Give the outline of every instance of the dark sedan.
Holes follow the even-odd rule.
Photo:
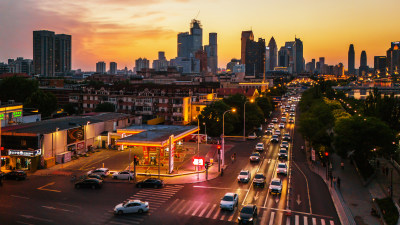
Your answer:
[[[25,180],[27,176],[26,172],[21,170],[17,170],[19,171],[12,171],[4,174],[3,177],[4,179],[15,180]]]
[[[90,188],[94,189],[101,188],[102,186],[103,181],[95,178],[89,178],[82,180],[75,183],[75,187],[76,189],[83,188]]]
[[[244,206],[240,212],[240,214],[238,218],[239,223],[243,223],[244,224],[248,223],[255,224],[254,220],[257,218],[257,206],[252,204],[247,204],[249,205]]]
[[[156,179],[154,178],[148,178],[148,179],[141,181],[136,184],[136,187],[140,188],[145,187],[159,188],[163,187],[164,183],[163,180]]]

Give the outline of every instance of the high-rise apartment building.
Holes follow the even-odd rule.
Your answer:
[[[117,74],[117,63],[115,62],[110,62],[110,74],[114,74],[113,75]]]
[[[60,74],[64,76],[66,72],[70,72],[71,70],[71,48],[72,50],[71,43],[71,35],[61,34],[56,34],[55,37],[55,72]]]
[[[138,72],[136,71],[141,71],[143,69],[148,69],[149,67],[149,60],[148,60],[145,58],[140,58],[136,60],[135,61],[135,71]]]
[[[211,73],[216,74],[218,69],[218,63],[217,44],[217,33],[209,33],[209,45],[206,45],[205,47],[205,51],[207,54],[207,64],[211,71]]]
[[[387,60],[386,56],[375,56],[374,59],[374,73],[381,76],[385,76],[386,74],[386,70]]]
[[[11,73],[25,73],[29,75],[31,75],[34,73],[33,68],[33,60],[31,59],[25,59],[22,57],[17,57],[17,59],[16,60],[12,59],[8,59],[8,66],[10,70]]]
[[[277,46],[274,37],[271,37],[271,38],[268,45],[269,49],[269,70],[275,70],[273,69],[277,66],[278,52]]]
[[[202,29],[200,21],[194,19],[191,21],[190,34],[187,32],[178,34],[177,45],[178,57],[183,57],[187,58],[194,57],[196,52],[203,49],[202,40]]]
[[[166,59],[165,54],[165,52],[161,51],[159,51],[158,54],[158,58],[157,60],[153,60],[153,63],[152,68],[156,71],[167,71],[169,63]]]
[[[367,57],[366,52],[364,49],[361,53],[360,62],[359,72],[359,76],[363,76],[367,74],[369,69],[367,63]]]
[[[246,45],[248,40],[253,41],[254,41],[254,36],[252,31],[242,31],[241,38],[241,64],[245,64],[246,60]]]
[[[301,40],[297,38],[295,38],[295,42],[294,47],[295,45],[294,54],[294,64],[295,68],[294,71],[296,74],[300,74],[301,73],[304,71],[304,66],[303,49],[303,44]]]
[[[97,62],[96,65],[96,73],[105,74],[106,72],[106,63],[103,61],[99,61],[101,62]]]
[[[400,42],[392,42],[391,45],[391,49],[390,47],[387,51],[387,66],[389,74],[393,75],[393,74],[397,73],[397,75],[400,71]]]
[[[246,44],[246,53],[245,60],[246,58],[245,67],[245,74],[248,76],[255,76],[255,78],[262,78],[264,77],[265,63],[265,51],[266,47],[265,43],[265,39],[259,38],[258,42],[252,41],[253,40],[248,40]]]
[[[350,44],[348,54],[348,74],[351,75],[355,75],[355,54],[354,45],[352,44]]]
[[[55,76],[55,33],[51,31],[43,30],[38,31],[33,31],[33,55],[34,73],[43,76],[50,77]]]

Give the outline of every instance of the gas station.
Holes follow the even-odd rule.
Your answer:
[[[120,146],[124,150],[129,150],[134,156],[139,158],[139,164],[145,166],[158,166],[168,164],[168,173],[171,174],[174,170],[174,159],[179,157],[179,152],[177,155],[177,151],[184,151],[184,148],[182,139],[189,135],[198,132],[198,126],[187,126],[165,125],[134,125],[123,129],[118,129],[117,133],[121,135],[120,139],[116,140],[116,144]]]

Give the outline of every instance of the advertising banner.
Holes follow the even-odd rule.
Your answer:
[[[83,126],[81,127],[80,127],[68,130],[67,133],[67,143],[68,145],[74,143],[79,142],[84,140],[84,130]]]
[[[175,146],[174,139],[174,135],[171,135],[169,138],[169,173],[171,174],[173,172],[174,164],[174,156]]]

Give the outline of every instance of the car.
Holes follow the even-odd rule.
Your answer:
[[[279,159],[287,159],[288,158],[287,151],[285,148],[281,148],[279,151],[278,156]]]
[[[281,105],[280,109],[281,107],[281,109],[285,109],[285,105]]]
[[[289,109],[287,108],[286,107],[285,112],[289,112]]]
[[[272,135],[273,131],[273,129],[272,128],[268,128],[265,130],[265,134],[268,135]]]
[[[17,170],[13,171],[6,173],[2,175],[3,179],[14,180],[25,180],[27,176],[26,172],[22,170]]]
[[[275,128],[275,125],[273,123],[269,123],[271,124],[268,124],[268,128]]]
[[[99,175],[95,174],[90,174],[86,176],[88,177],[86,178],[95,178],[101,180],[103,180],[103,177]]]
[[[294,108],[296,107],[296,104],[292,104],[291,107]]]
[[[294,117],[295,115],[294,111],[293,113],[292,111],[289,115],[291,116],[289,117]]]
[[[290,134],[289,133],[285,133],[283,136],[283,140],[286,141],[290,141],[291,139]]]
[[[286,109],[290,109],[290,105],[286,105]]]
[[[295,112],[295,108],[291,107],[293,108],[290,108],[290,112]]]
[[[285,124],[284,123],[280,123],[279,126],[280,129],[284,129],[285,128]]]
[[[280,130],[275,130],[274,136],[275,135],[281,136],[281,134]]]
[[[237,178],[238,180],[238,182],[248,183],[251,179],[251,174],[249,170],[241,170]]]
[[[253,181],[253,185],[256,186],[260,186],[264,188],[265,187],[265,183],[266,177],[263,175],[265,174],[259,173],[257,174],[256,174]]]
[[[272,179],[270,184],[269,187],[269,192],[272,194],[281,194],[282,190],[282,182],[280,178],[276,178]]]
[[[285,148],[287,151],[289,147],[289,143],[286,141],[282,141],[281,146],[280,144],[280,148]]]
[[[150,178],[143,180],[137,183],[136,186],[137,187],[139,188],[146,187],[160,188],[164,186],[164,181],[159,179],[153,178]]]
[[[85,188],[90,188],[95,189],[100,188],[102,187],[103,181],[95,178],[88,178],[84,179],[75,183],[75,187],[76,189]]]
[[[112,175],[113,179],[127,180],[130,179],[132,180],[134,175],[133,172],[125,171],[122,171],[115,173]]]
[[[278,119],[277,118],[273,118],[271,122],[274,123],[278,123]]]
[[[292,118],[290,118],[288,122],[290,123],[294,123],[294,119]]]
[[[87,173],[87,175],[94,174],[95,174],[99,175],[103,177],[107,177],[110,173],[108,168],[98,168],[93,170],[92,170]]]
[[[249,139],[253,140],[257,138],[257,135],[254,133],[253,133],[249,135],[248,138]]]
[[[253,152],[250,156],[250,162],[259,162],[260,160],[260,154],[257,152]]]
[[[286,123],[286,117],[281,117],[281,121],[282,123]]]
[[[226,193],[222,199],[221,198],[220,204],[220,208],[223,209],[227,209],[233,211],[236,206],[237,208],[239,199],[238,194],[234,193]]]
[[[279,136],[277,135],[273,135],[271,139],[271,142],[274,143],[278,143],[279,141]]]
[[[264,145],[261,141],[260,143],[257,143],[255,147],[256,150],[259,151],[264,151]]]
[[[252,204],[249,204],[245,206],[241,209],[238,219],[239,223],[242,224],[242,223],[244,224],[249,223],[254,224],[254,221],[257,217],[257,206]]]
[[[278,163],[277,170],[277,174],[282,174],[287,175],[288,171],[287,170],[287,164],[285,163]]]
[[[115,214],[121,215],[127,213],[141,213],[148,212],[149,210],[149,203],[138,200],[130,200],[125,203],[121,203],[115,206],[114,211]]]

